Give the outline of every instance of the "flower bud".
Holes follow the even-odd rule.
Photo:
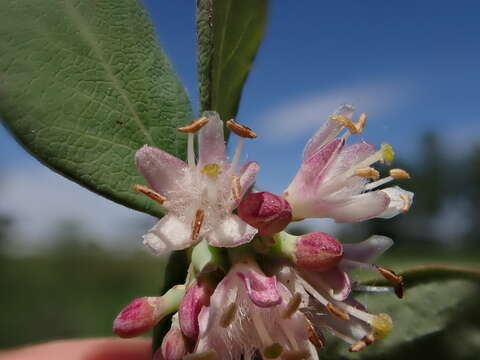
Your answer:
[[[199,280],[190,286],[180,304],[179,311],[179,315],[180,325],[183,333],[188,339],[196,340],[198,336],[199,330],[198,316],[203,306],[208,306],[210,301],[210,297],[213,292],[213,290],[206,281],[199,282]]]
[[[128,338],[137,336],[151,329],[165,316],[177,310],[181,300],[185,293],[185,285],[176,285],[167,292],[161,297],[148,297],[136,298],[123,309],[117,316],[113,324],[113,330],[116,335],[123,338]]]
[[[339,263],[343,255],[343,249],[341,243],[336,238],[326,233],[318,232],[308,234],[298,237],[295,245],[294,262],[300,267],[310,270],[321,271],[325,271],[333,267]]]
[[[141,298],[136,298],[120,312],[114,321],[113,326],[113,330],[119,337],[126,338],[134,337],[143,333],[149,330],[157,324],[160,319],[158,317],[158,310],[161,306],[161,297],[143,297]]]
[[[281,232],[274,236],[275,244],[271,251],[276,255],[289,258],[298,266],[307,270],[322,271],[329,270],[339,263],[343,256],[343,248],[340,242],[332,236],[326,233],[320,232],[315,232],[300,236],[291,235],[285,232]]]
[[[240,203],[238,209],[238,213],[239,217],[250,225],[258,229],[258,235],[272,235],[281,231],[292,221],[292,210],[288,202],[283,198],[277,195],[267,192],[259,192],[257,193],[252,193],[244,197]]]
[[[157,352],[160,351],[161,355],[158,359],[165,360],[181,360],[185,354],[186,355],[188,351],[186,342],[181,330],[177,326],[173,326],[167,333],[164,337],[162,342],[161,347]],[[154,358],[155,360],[157,355],[156,353]]]

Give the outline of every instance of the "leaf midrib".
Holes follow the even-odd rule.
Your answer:
[[[109,64],[106,60],[100,47],[98,46],[96,36],[77,9],[75,8],[70,0],[66,0],[65,3],[66,14],[72,19],[84,41],[89,45],[99,59],[101,64],[105,70],[108,77],[112,83],[113,86],[118,92],[124,101],[127,107],[144,136],[151,145],[156,145],[154,141],[137,113],[126,92],[120,84]]]

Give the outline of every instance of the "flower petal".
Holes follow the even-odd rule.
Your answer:
[[[223,123],[216,112],[209,111],[202,114],[210,119],[208,122],[199,132],[199,166],[201,167],[207,164],[217,164],[224,168],[226,164],[226,149],[224,136]]]
[[[237,215],[229,214],[218,224],[214,230],[210,231],[207,235],[207,240],[210,245],[218,247],[235,247],[248,242],[254,237],[258,230],[241,220]]]
[[[280,304],[282,300],[278,290],[276,276],[268,277],[254,270],[238,271],[237,274],[243,281],[245,285],[247,293],[253,303],[260,307],[269,307]]]
[[[195,282],[188,289],[180,304],[178,314],[182,331],[185,336],[193,340],[197,339],[199,331],[198,316],[202,307],[208,305],[211,293],[211,289],[204,283]]]
[[[240,170],[240,183],[241,191],[240,198],[242,198],[248,189],[254,184],[256,175],[260,169],[260,165],[256,162],[255,161],[251,161],[244,164]]]
[[[376,217],[389,219],[403,212],[408,211],[411,206],[413,202],[414,193],[405,190],[397,186],[378,190],[384,193],[389,197],[390,201],[388,207],[380,214]]]
[[[329,295],[336,300],[341,301],[347,299],[351,291],[351,282],[349,277],[347,273],[337,266],[327,271],[318,274],[330,287],[328,291]]]
[[[371,263],[393,245],[393,240],[385,236],[374,235],[359,243],[351,244],[343,244],[344,254],[344,258],[348,260],[353,260],[359,262],[365,263],[366,262]],[[342,265],[343,269],[344,267],[343,263]]]
[[[163,195],[168,195],[168,192],[178,189],[178,179],[183,176],[187,167],[186,163],[166,152],[158,148],[145,145],[135,153],[135,158],[137,168],[153,189]]]
[[[357,222],[376,217],[382,213],[388,206],[390,200],[384,192],[376,191],[367,193],[349,197],[345,200],[329,203],[322,204],[324,216],[322,217],[329,217],[335,219],[338,223],[351,222]]]
[[[151,229],[143,236],[143,244],[149,248],[154,254],[158,255],[175,250],[183,249],[191,245],[191,228],[190,224],[184,223],[176,216],[172,214],[167,214]]]
[[[309,158],[315,153],[323,146],[335,138],[336,135],[342,130],[343,126],[340,122],[332,120],[329,117],[321,126],[317,132],[310,139],[307,143],[303,155],[305,159]],[[349,105],[343,105],[332,115],[337,115],[344,116],[351,119],[353,114],[354,110],[353,106]]]

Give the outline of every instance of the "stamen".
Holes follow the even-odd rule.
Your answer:
[[[200,209],[198,209],[195,214],[195,217],[193,222],[192,223],[192,228],[191,239],[192,243],[196,243],[197,242],[201,227],[203,223],[204,219],[204,210]]]
[[[195,161],[194,142],[194,136],[193,132],[188,134],[187,143],[187,162],[190,169],[192,172],[195,168]]]
[[[266,328],[265,329],[265,325],[257,312],[253,312],[252,316],[251,317],[255,328],[258,334],[260,339],[263,344],[272,344],[273,342]]]
[[[219,321],[219,325],[223,328],[226,328],[234,321],[237,310],[237,306],[236,303],[231,303],[227,308],[222,314]]]
[[[365,178],[377,180],[378,179],[380,175],[378,171],[375,169],[371,167],[366,167],[368,168],[364,168],[356,169],[355,171],[355,175]]]
[[[365,113],[362,113],[359,118],[357,122],[358,123],[355,123],[347,117],[342,115],[331,115],[330,119],[338,122],[343,126],[348,129],[351,134],[355,134],[360,133],[362,132],[366,124],[367,116]]]
[[[329,332],[336,337],[350,344],[354,344],[356,341],[356,340],[344,334],[329,326],[321,326]]]
[[[283,352],[283,348],[281,344],[277,343],[274,343],[267,347],[266,347],[263,354],[264,354],[265,358],[272,359],[278,358],[282,353]]]
[[[400,193],[399,195],[403,202],[402,212],[404,213],[408,212],[408,211],[410,207],[410,201],[407,195],[403,193]]]
[[[330,313],[331,314],[343,320],[349,320],[350,318],[347,312],[337,307],[330,303],[329,302],[326,306],[327,309]]]
[[[184,355],[182,359],[185,360],[217,360],[218,358],[217,352],[213,350],[209,350],[204,352],[198,353]]]
[[[367,292],[376,292],[380,293],[385,292],[394,292],[394,288],[393,287],[383,286],[377,286],[365,285],[356,284],[353,288],[354,291]]]
[[[235,200],[240,200],[241,198],[241,190],[240,177],[237,175],[233,175],[232,178],[232,193]]]
[[[309,354],[308,350],[297,350],[295,351],[288,351],[284,352],[282,356],[282,360],[304,360],[309,359]]]
[[[208,117],[201,117],[201,118],[193,120],[188,124],[184,126],[177,128],[178,131],[186,133],[194,133],[201,129],[204,125],[206,125],[209,120]]]
[[[382,267],[376,266],[377,269],[380,274],[386,279],[394,284],[394,291],[398,298],[403,298],[404,292],[404,283],[402,275],[398,275],[393,271]]]
[[[257,137],[256,133],[252,131],[249,127],[242,125],[234,121],[234,119],[231,119],[226,122],[226,126],[233,132],[237,135],[243,138],[255,138]]]
[[[376,188],[394,180],[394,177],[390,176],[389,176],[387,177],[386,177],[376,181],[370,183],[365,186],[365,190],[368,191]]]
[[[157,192],[150,188],[144,185],[138,184],[137,184],[132,187],[133,189],[142,193],[159,203],[160,204],[162,204],[168,199]]]
[[[291,317],[298,309],[302,300],[302,298],[300,294],[299,293],[295,293],[290,300],[287,305],[286,308],[281,315],[283,319],[287,319]]]
[[[317,348],[320,349],[324,347],[324,343],[323,342],[319,336],[310,320],[306,318],[308,334],[308,338],[311,343]]]
[[[390,169],[389,173],[391,177],[395,178],[396,179],[410,179],[411,177],[409,173],[402,169],[397,168],[393,169]]]
[[[367,335],[357,342],[350,347],[349,350],[351,352],[356,352],[360,351],[364,349],[375,341],[375,336],[374,338],[373,334],[368,334],[370,335]]]

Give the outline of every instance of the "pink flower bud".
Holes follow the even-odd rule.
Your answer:
[[[185,354],[186,355],[188,351],[186,342],[181,330],[177,327],[173,326],[167,333],[164,337],[162,343],[161,348],[155,353],[154,360],[181,360]]]
[[[290,205],[284,198],[268,192],[259,192],[257,193],[252,193],[244,197],[240,203],[238,209],[238,214],[242,220],[259,230],[258,235],[272,235],[281,231],[292,221],[292,211]]]
[[[155,326],[160,319],[158,310],[161,305],[161,297],[143,297],[141,298],[136,298],[130,303],[119,313],[114,321],[113,328],[114,333],[123,338],[128,338],[137,336],[149,330]]]
[[[196,282],[189,287],[185,296],[180,304],[179,311],[179,318],[182,331],[185,336],[191,339],[196,340],[198,336],[199,330],[198,316],[203,306],[208,306],[210,301],[210,297],[214,290],[205,282]]]
[[[294,262],[300,267],[310,270],[321,271],[325,271],[333,267],[339,263],[343,255],[343,248],[340,242],[332,236],[326,233],[320,232],[316,232],[304,235],[297,238],[295,243]]]

